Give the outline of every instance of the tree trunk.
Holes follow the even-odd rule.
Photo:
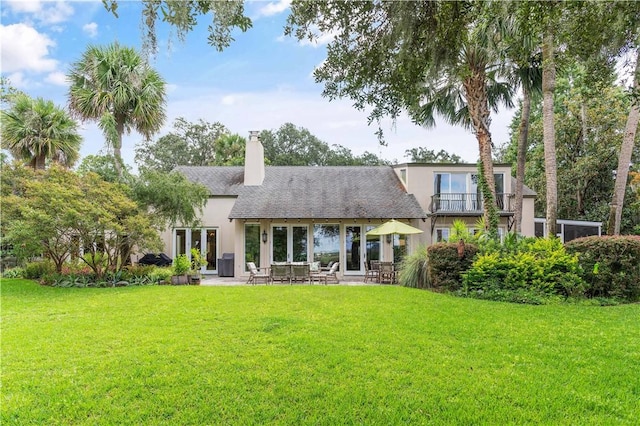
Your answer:
[[[121,153],[122,142],[122,138],[124,131],[124,126],[122,121],[118,120],[116,124],[117,139],[115,140],[113,145],[114,157],[114,163],[117,174],[120,179],[122,176],[122,163],[123,165]]]
[[[495,221],[496,201],[495,183],[493,170],[492,147],[492,143],[490,129],[490,115],[486,90],[486,76],[484,71],[484,67],[478,66],[471,70],[471,75],[465,79],[463,83],[465,94],[470,116],[479,147],[479,157],[482,164],[483,176],[489,191],[483,191],[483,201],[485,225],[490,233],[497,235],[497,221]]]
[[[41,154],[40,154],[32,159],[30,163],[34,170],[44,170],[46,165],[46,159],[45,155]]]
[[[640,117],[640,113],[638,104],[632,96],[632,103],[627,120],[618,162],[615,185],[610,210],[607,233],[610,235],[619,235],[621,226],[622,213],[629,170],[635,141],[635,137]],[[638,76],[640,72],[640,62],[638,59],[638,52],[636,49],[636,64],[633,81],[633,94],[638,95],[640,88]]]
[[[528,138],[531,103],[531,92],[524,84],[523,89],[523,99],[521,113],[521,121],[519,127],[519,134],[517,150],[516,182],[515,195],[514,230],[517,234],[521,234],[523,201],[523,192],[525,173],[525,167]]]
[[[543,99],[543,135],[544,147],[546,186],[546,214],[547,236],[556,236],[557,212],[557,172],[555,138],[554,111],[555,70],[554,47],[554,37],[551,29],[549,27],[544,37],[542,50],[543,60],[542,85]]]

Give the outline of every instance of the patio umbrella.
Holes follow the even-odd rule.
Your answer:
[[[366,235],[377,235],[400,234],[416,234],[424,232],[419,229],[404,223],[392,219],[379,226],[367,232]]]

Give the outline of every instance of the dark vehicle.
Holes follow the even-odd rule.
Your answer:
[[[156,254],[154,253],[148,253],[138,260],[138,265],[154,265],[162,267],[168,266],[172,266],[172,259],[163,253]]]

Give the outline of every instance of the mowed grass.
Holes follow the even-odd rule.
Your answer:
[[[167,286],[97,289],[64,289],[40,287],[28,280],[2,280],[2,425],[225,424],[554,424],[637,424],[640,417],[640,305],[606,307],[584,306],[527,306],[458,298],[395,286],[239,286],[235,287]]]

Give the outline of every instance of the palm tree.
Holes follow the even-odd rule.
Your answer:
[[[12,105],[8,110],[2,112],[1,118],[2,130],[2,148],[10,151],[15,158],[19,158],[29,162],[34,169],[44,169],[48,158],[67,167],[71,167],[79,157],[79,151],[82,140],[77,128],[77,123],[62,109],[55,106],[53,102],[41,98],[33,99],[27,95],[20,93],[11,99]]]
[[[497,47],[493,35],[502,31],[500,20],[492,17],[477,21],[475,28],[469,30],[469,34],[454,62],[450,62],[443,67],[432,67],[433,75],[425,77],[426,83],[421,92],[422,98],[428,101],[412,109],[413,118],[425,127],[435,126],[434,114],[437,113],[452,125],[460,125],[472,129],[477,139],[479,150],[479,183],[482,189],[485,225],[489,231],[497,237],[496,194],[493,170],[492,150],[493,146],[490,129],[490,114],[493,109],[495,113],[502,104],[512,108],[513,85],[503,79],[506,72],[505,64],[499,60]]]
[[[121,152],[123,134],[129,134],[134,129],[148,139],[159,130],[165,120],[165,82],[134,49],[120,46],[117,42],[106,47],[89,46],[79,61],[73,64],[68,76],[71,83],[69,93],[69,105],[71,112],[81,119],[96,121],[105,136],[107,144],[113,148],[118,174],[121,174],[122,157]]]

